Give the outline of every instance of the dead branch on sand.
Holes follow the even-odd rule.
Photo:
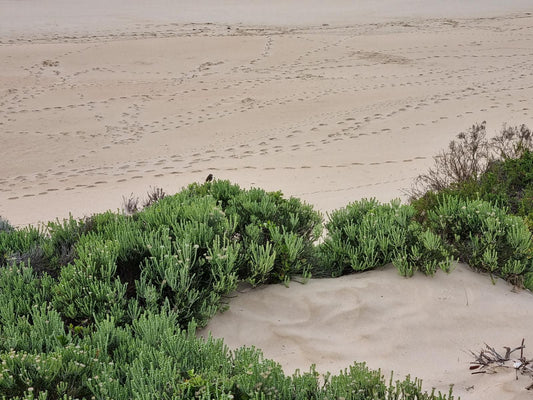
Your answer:
[[[486,348],[481,350],[479,354],[469,351],[475,360],[469,364],[471,364],[469,369],[473,371],[472,374],[495,373],[497,372],[497,368],[514,368],[516,373],[516,378],[518,381],[518,372],[533,379],[533,359],[527,360],[524,356],[524,339],[522,339],[521,345],[512,349],[509,347],[502,347],[506,350],[503,356],[492,347],[485,343]],[[511,358],[511,355],[520,349],[520,358]],[[533,383],[526,387],[527,390],[533,390]]]

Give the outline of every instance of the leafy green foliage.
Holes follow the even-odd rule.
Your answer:
[[[445,196],[438,206],[428,212],[428,225],[445,240],[452,245],[458,257],[471,266],[501,277],[517,284],[524,284],[523,273],[533,272],[533,266],[531,261],[532,249],[532,240],[531,233],[521,218],[507,214],[504,209],[494,206],[488,202],[480,200],[464,200],[456,196]]]
[[[159,196],[141,211],[131,216],[108,212],[79,220],[71,218],[62,222],[50,222],[44,230],[31,227],[20,230],[7,229],[0,232],[0,261],[5,265],[26,261],[39,274],[47,274],[57,279],[57,285],[53,286],[51,302],[67,323],[83,327],[108,315],[122,324],[145,309],[154,311],[165,306],[179,315],[179,323],[183,326],[194,319],[202,325],[220,308],[222,297],[235,289],[238,280],[248,280],[254,284],[276,281],[287,281],[295,274],[309,274],[314,256],[313,242],[320,234],[321,216],[310,207],[293,198],[286,200],[279,192],[268,193],[259,189],[244,190],[226,181],[216,181],[201,185],[194,185],[173,196]]]
[[[445,196],[454,195],[464,199],[474,200],[479,199],[490,202],[508,210],[512,214],[519,215],[525,219],[530,229],[533,227],[533,153],[528,150],[524,150],[520,158],[509,158],[502,160],[494,160],[477,180],[470,179],[464,182],[453,184],[437,192],[429,191],[411,203],[416,209],[422,219],[426,216],[428,210],[435,208]]]
[[[200,185],[193,185],[173,196],[158,196],[140,211],[129,215],[108,212],[77,220],[56,221],[41,228],[0,229],[0,397],[14,399],[73,399],[77,398],[118,399],[279,399],[329,399],[334,394],[356,399],[370,394],[378,399],[392,398],[389,393],[402,393],[405,399],[443,399],[447,397],[422,393],[420,386],[412,385],[409,380],[387,384],[378,372],[368,370],[363,364],[357,364],[339,376],[323,382],[313,367],[307,372],[286,376],[278,363],[265,359],[258,349],[244,347],[231,353],[221,340],[196,338],[195,327],[204,324],[223,305],[224,299],[242,279],[255,284],[265,282],[287,282],[296,274],[307,276],[316,269],[317,256],[314,242],[320,237],[322,217],[309,206],[294,198],[286,199],[278,192],[269,193],[259,189],[244,190],[226,181],[215,181]],[[429,249],[436,239],[428,233],[411,228],[416,237],[424,238]],[[412,212],[395,205],[398,225]],[[396,253],[384,242],[395,239],[391,236],[379,242],[389,258]]]
[[[420,224],[414,220],[415,209],[409,206],[401,205],[399,201],[394,201],[388,204],[381,204],[374,199],[363,199],[333,212],[326,226],[328,235],[321,246],[321,253],[323,257],[324,267],[330,271],[333,276],[338,276],[352,271],[362,271],[372,269],[392,262],[403,276],[411,276],[415,271],[420,270],[428,275],[434,274],[438,267],[448,272],[452,260],[441,239],[430,231],[424,230]]]
[[[240,190],[237,185],[232,185],[227,181],[215,181],[202,185],[190,185],[188,193],[200,193],[212,196],[220,205],[225,214],[237,222],[233,239],[242,244],[242,255],[238,263],[238,278],[249,280],[253,285],[265,282],[287,281],[294,275],[299,274],[308,275],[315,262],[315,251],[313,243],[320,237],[322,230],[322,216],[310,206],[293,197],[285,200],[280,192],[266,192],[261,189]]]
[[[504,126],[499,135],[487,141],[485,134],[485,123],[473,126],[467,133],[460,134],[457,141],[452,141],[447,151],[441,152],[435,159],[435,167],[419,177],[417,183],[422,185],[411,190],[412,198],[411,204],[416,210],[416,219],[444,238],[454,249],[455,255],[473,267],[504,278],[516,285],[533,289],[533,281],[531,271],[531,257],[533,249],[529,232],[533,230],[533,136],[527,126],[513,127]],[[522,217],[518,218],[510,217],[507,213]]]
[[[14,229],[6,218],[5,220],[1,215],[0,217],[0,232],[4,231],[8,232],[13,230]]]

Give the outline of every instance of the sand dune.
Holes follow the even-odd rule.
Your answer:
[[[418,274],[411,278],[400,277],[394,267],[331,279],[310,280],[305,286],[294,282],[287,288],[282,285],[270,285],[243,291],[230,301],[230,310],[216,316],[205,329],[203,333],[211,332],[214,337],[223,337],[230,347],[253,345],[262,349],[266,356],[279,361],[287,373],[292,374],[296,368],[304,370],[315,363],[318,371],[335,373],[358,361],[365,361],[371,368],[381,368],[386,377],[392,370],[399,380],[408,374],[422,378],[425,388],[447,392],[450,384],[454,384],[454,393],[464,399],[530,399],[531,393],[523,388],[531,384],[531,378],[522,376],[516,381],[514,370],[500,369],[497,374],[471,375],[469,369],[472,358],[468,351],[479,352],[486,342],[504,353],[503,346],[518,347],[523,337],[527,347],[525,354],[529,355],[533,334],[533,295],[529,292],[514,292],[509,284],[500,280],[493,286],[488,276],[477,274],[464,265],[459,265],[451,274],[439,273],[433,278]]]
[[[19,225],[120,208],[122,195],[141,195],[151,186],[161,186],[169,194],[210,174],[247,186],[258,186],[302,198],[325,212],[366,196],[385,200],[401,197],[413,178],[432,164],[432,157],[459,132],[486,119],[489,132],[496,133],[503,123],[533,125],[533,8],[530,1],[437,1],[229,2],[169,2],[101,1],[83,3],[57,0],[47,2],[0,0],[0,215]],[[230,311],[217,317],[207,328],[233,346],[256,344],[290,371],[316,363],[321,371],[337,371],[357,360],[404,375],[410,372],[443,391],[453,382],[464,399],[529,399],[524,378],[515,382],[512,370],[489,376],[470,376],[466,351],[479,349],[485,341],[497,347],[518,345],[523,336],[532,345],[532,294],[513,292],[503,281],[492,287],[489,279],[461,267],[449,276],[401,278],[391,269],[330,280],[313,280],[307,285],[261,287],[232,299]]]

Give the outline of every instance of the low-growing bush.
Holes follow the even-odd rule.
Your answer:
[[[300,274],[309,276],[310,271],[316,263],[314,243],[320,236],[322,231],[322,216],[309,205],[294,197],[285,200],[281,192],[268,192],[257,188],[242,190],[226,181],[215,181],[201,185],[191,185],[188,189],[191,194],[210,195],[216,200],[226,215],[236,221],[235,233],[233,239],[242,244],[242,255],[238,263],[239,278],[247,280],[254,285],[259,283],[281,281],[288,282],[293,275]]]
[[[489,140],[486,136],[486,122],[475,124],[466,132],[458,133],[456,140],[451,141],[447,150],[441,151],[434,159],[434,166],[425,173],[418,176],[412,188],[407,191],[410,196],[410,200],[416,200],[430,192],[439,192],[449,189],[462,188],[468,192],[468,188],[476,188],[481,178],[496,164],[523,157],[528,152],[533,151],[533,136],[528,128],[524,125],[517,127],[504,126],[498,135]],[[504,185],[508,182],[500,180]],[[512,168],[506,171],[512,173]]]
[[[1,215],[0,217],[0,232],[5,231],[11,231],[14,229],[7,219],[4,219]]]
[[[504,160],[494,160],[487,168],[485,172],[481,174],[477,180],[472,179],[459,183],[455,183],[437,192],[429,191],[411,203],[417,210],[420,220],[425,220],[428,210],[435,208],[444,197],[452,195],[465,199],[474,200],[478,199],[490,202],[502,208],[507,209],[509,213],[523,217],[531,230],[533,226],[533,153],[528,150],[524,150],[519,158],[508,158]]]
[[[465,200],[456,196],[444,196],[436,207],[428,211],[428,224],[432,230],[441,236],[447,243],[451,244],[457,257],[472,267],[503,278],[519,285],[528,283],[524,279],[525,274],[533,271],[532,256],[532,236],[522,218],[507,214],[505,210],[495,206],[488,202],[481,200]]]
[[[533,136],[527,126],[511,127],[504,126],[499,135],[489,140],[486,136],[485,123],[474,125],[468,132],[459,134],[456,141],[451,142],[449,148],[435,157],[435,166],[426,173],[419,176],[415,186],[410,190],[412,206],[416,209],[416,220],[440,235],[453,247],[455,255],[475,268],[503,278],[517,285],[533,289],[531,270],[532,245],[529,231],[533,231]],[[518,215],[520,219],[507,214]]]
[[[355,271],[362,271],[372,269],[392,262],[403,276],[411,276],[417,269],[428,275],[433,275],[438,268],[448,272],[452,259],[446,247],[440,238],[430,231],[424,230],[420,224],[414,220],[415,211],[413,207],[406,205],[401,205],[399,201],[394,201],[384,205],[374,199],[363,199],[333,212],[329,217],[326,227],[328,235],[320,247],[323,263],[322,268],[330,271],[331,275],[336,276]]]
[[[194,323],[186,329],[180,329],[175,315],[170,312],[145,312],[126,326],[118,326],[112,318],[107,318],[96,323],[94,332],[82,337],[61,334],[50,349],[30,351],[12,349],[0,351],[0,394],[5,398],[28,398],[57,399],[89,398],[123,400],[132,399],[294,399],[300,400],[341,398],[352,399],[454,399],[452,394],[445,395],[423,392],[419,381],[412,382],[408,376],[404,381],[386,382],[380,371],[371,371],[363,364],[357,363],[337,376],[327,375],[323,382],[313,366],[305,374],[298,371],[291,376],[285,375],[280,365],[272,360],[265,359],[261,351],[252,347],[243,347],[231,352],[221,339],[196,337]],[[51,329],[41,332],[45,340],[55,339],[58,333]]]
[[[118,323],[127,323],[144,310],[156,311],[162,308],[172,310],[178,317],[178,323],[183,327],[193,320],[202,326],[223,306],[223,297],[234,290],[239,280],[245,280],[253,284],[282,281],[286,282],[296,274],[308,275],[313,266],[315,249],[313,243],[320,236],[321,216],[309,206],[294,198],[286,199],[278,192],[269,193],[258,189],[244,190],[226,181],[215,181],[200,185],[193,185],[173,196],[163,196],[160,192],[154,193],[153,202],[132,216],[109,212],[78,220],[71,218],[62,222],[48,223],[46,231],[30,228],[0,233],[0,247],[5,262],[28,262],[40,274],[45,273],[57,279],[51,301],[66,323],[81,329],[108,315]]]
[[[494,205],[506,202],[498,202],[492,203],[473,196],[465,195],[463,191],[445,190],[439,193],[429,193],[414,203],[418,211],[417,218],[432,230],[441,236],[453,249],[454,256],[474,268],[500,277],[518,286],[533,290],[533,280],[528,278],[532,269],[531,258],[533,254],[533,245],[531,239],[531,220],[527,217],[514,216],[508,213],[507,209]]]

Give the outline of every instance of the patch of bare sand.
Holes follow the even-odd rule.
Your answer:
[[[505,354],[503,346],[518,347],[523,337],[526,344],[525,355],[532,359],[533,327],[533,296],[529,291],[514,292],[509,284],[499,279],[494,286],[488,276],[476,273],[461,264],[450,274],[439,272],[433,277],[427,277],[419,273],[412,278],[402,278],[393,267],[331,279],[313,279],[304,285],[293,282],[288,289],[281,284],[264,286],[241,293],[231,300],[229,310],[213,318],[201,334],[211,332],[214,337],[223,337],[230,348],[253,345],[263,350],[265,355],[280,362],[286,372],[292,374],[296,368],[305,371],[314,363],[319,371],[337,373],[356,361],[364,361],[372,368],[381,369],[387,379],[393,370],[396,379],[402,379],[408,374],[423,379],[423,385],[428,391],[433,387],[446,394],[450,384],[454,384],[454,394],[464,399],[502,400],[531,398],[531,393],[524,388],[532,383],[530,376],[520,376],[516,381],[514,369],[500,369],[497,374],[470,375],[469,366],[473,359],[469,351],[479,352],[486,342]]]

